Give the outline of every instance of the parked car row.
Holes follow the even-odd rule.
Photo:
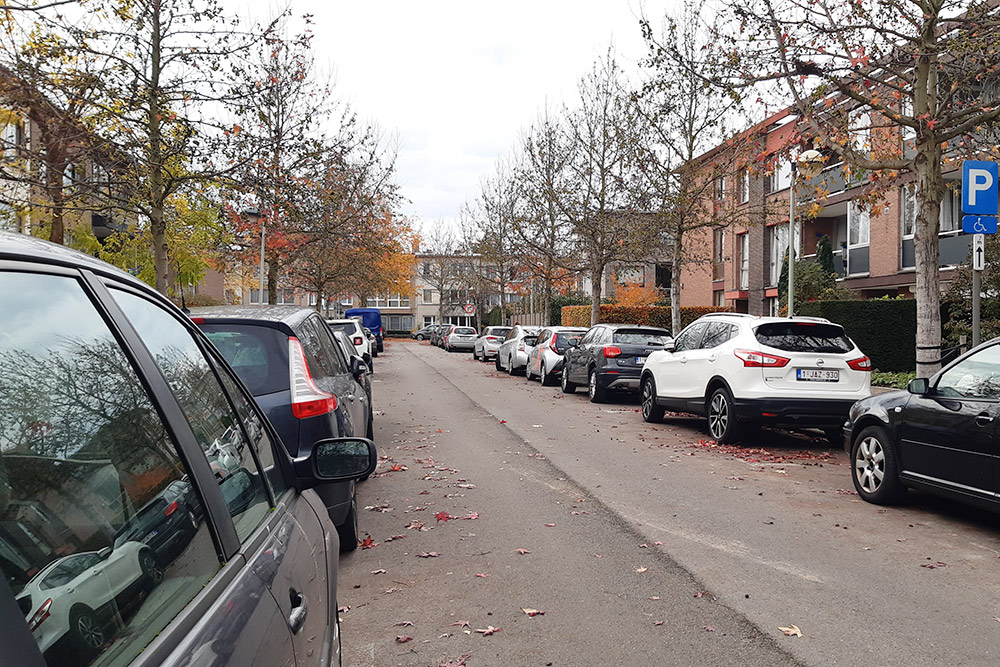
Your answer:
[[[272,307],[205,309],[188,316],[138,279],[89,256],[24,235],[0,232],[0,475],[0,610],[6,622],[0,645],[4,665],[50,666],[211,664],[216,666],[339,665],[340,643],[336,596],[340,523],[345,548],[356,545],[355,482],[371,474],[376,464],[368,368],[353,344],[310,310]]]

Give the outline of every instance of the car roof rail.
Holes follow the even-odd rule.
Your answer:
[[[817,322],[824,323],[831,323],[830,319],[820,317],[808,316],[794,316],[793,319],[800,320],[804,320]]]

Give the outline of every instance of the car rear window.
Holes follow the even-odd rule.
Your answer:
[[[475,335],[476,333],[475,329],[467,327],[461,327],[456,329],[454,333],[462,335]]]
[[[818,323],[768,323],[760,325],[755,331],[756,339],[763,345],[786,351],[825,353],[845,353],[853,350],[853,345],[839,325]]]
[[[357,325],[354,323],[327,323],[331,330],[341,331],[347,334],[351,334],[355,333],[357,329]]]
[[[487,335],[502,337],[507,335],[511,329],[510,327],[492,327],[487,330]]]
[[[206,323],[199,326],[222,354],[254,396],[259,396],[289,389],[290,385],[288,365],[288,340],[286,334],[267,326],[248,324],[218,324]]]
[[[671,336],[662,331],[637,329],[624,329],[613,332],[613,343],[644,345],[662,345],[671,340]]]

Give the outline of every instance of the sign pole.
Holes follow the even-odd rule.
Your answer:
[[[973,235],[973,251],[972,300],[972,342],[974,348],[980,344],[980,315],[981,285],[981,273],[985,266],[985,234],[977,233]]]

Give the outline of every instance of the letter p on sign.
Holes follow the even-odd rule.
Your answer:
[[[964,161],[963,166],[962,195],[962,209],[964,213],[975,215],[998,215],[998,187],[999,182],[998,175],[998,163],[989,161]]]

